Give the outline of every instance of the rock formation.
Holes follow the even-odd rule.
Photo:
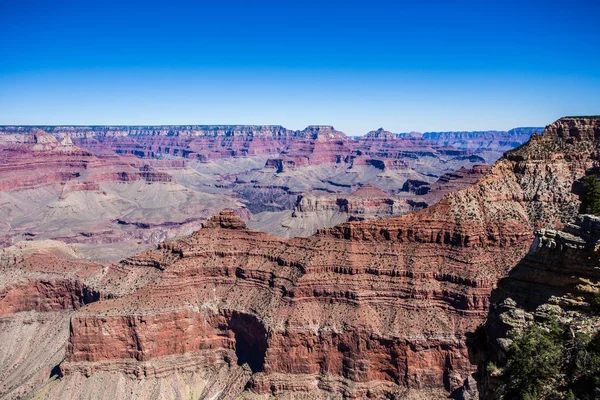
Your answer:
[[[170,172],[185,169],[180,160],[143,160],[130,156],[106,155],[96,156],[89,151],[75,146],[68,135],[60,140],[42,131],[35,131],[31,134],[19,135],[18,140],[0,141],[0,230],[4,235],[7,245],[23,240],[40,239],[57,239],[82,245],[81,249],[91,255],[102,253],[103,248],[111,248],[110,256],[117,260],[127,255],[153,247],[160,241],[172,236],[188,234],[199,228],[202,221],[224,207],[243,208],[242,204],[229,197],[205,193],[184,187],[176,182]]]
[[[388,218],[404,214],[433,205],[441,199],[444,195],[470,187],[489,170],[489,166],[477,165],[470,169],[462,168],[455,172],[444,174],[434,183],[408,179],[404,184],[401,191],[391,194],[369,184],[361,186],[351,193],[331,193],[322,190],[305,193],[298,196],[293,210],[280,212],[264,212],[253,216],[248,223],[250,227],[281,237],[287,238],[312,235],[320,229],[327,228],[349,221]]]
[[[299,195],[293,210],[276,213],[263,213],[255,215],[248,223],[250,227],[281,237],[288,238],[299,236],[308,236],[315,233],[320,229],[334,226],[350,220],[385,218],[404,214],[416,208],[408,198],[387,193],[376,187],[367,184],[350,193],[331,193],[320,191],[313,191]]]
[[[410,202],[417,203],[422,202],[429,206],[436,203],[447,194],[465,189],[474,184],[488,172],[490,167],[486,165],[475,165],[468,169],[463,167],[456,171],[445,173],[434,183],[430,184],[423,181],[417,181],[407,180],[403,186],[402,191],[412,193],[416,195]]]
[[[53,136],[41,131],[37,131],[24,137],[22,142],[0,146],[0,190],[17,190],[29,188],[37,185],[68,181],[80,177],[84,170],[88,180],[98,183],[109,181],[133,181],[141,179],[151,182],[168,182],[172,180],[168,174],[154,171],[150,168],[136,168],[135,161],[127,160],[114,156],[97,157],[88,151],[75,146],[68,136],[60,142]]]
[[[291,167],[324,162],[347,162],[364,154],[375,160],[388,159],[415,159],[419,157],[449,157],[470,159],[474,163],[492,163],[505,151],[524,143],[533,132],[540,132],[542,128],[517,128],[507,132],[496,131],[474,132],[445,132],[418,134],[394,134],[381,128],[353,140],[330,126],[310,126],[303,130],[293,131],[280,126],[194,126],[4,126],[0,127],[0,135],[5,141],[12,140],[20,135],[33,132],[40,129],[59,138],[69,137],[78,145],[97,154],[115,153],[123,155],[134,155],[141,158],[152,158],[171,156],[207,161],[225,157],[276,155],[268,164],[280,168]],[[328,141],[337,146],[327,146]]]
[[[310,126],[300,131],[293,131],[277,126],[173,126],[151,127],[41,127],[52,134],[35,127],[0,127],[0,167],[4,172],[0,187],[4,191],[27,189],[5,200],[14,211],[0,226],[3,231],[2,243],[10,244],[28,238],[60,239],[85,244],[90,255],[98,256],[98,245],[113,249],[125,238],[140,242],[131,247],[132,252],[176,235],[188,234],[198,227],[201,220],[225,207],[247,207],[247,215],[257,214],[257,220],[270,221],[265,227],[274,226],[270,233],[279,233],[281,220],[290,216],[299,195],[311,196],[311,191],[318,190],[344,197],[367,183],[391,193],[400,190],[408,180],[431,183],[445,173],[483,161],[470,151],[439,146],[421,138],[402,138],[381,129],[354,140],[330,126]],[[38,220],[12,225],[9,220],[19,220],[30,211],[16,211],[32,199],[37,213],[46,208],[56,218],[65,213],[71,215],[83,200],[93,205],[88,215],[106,215],[108,220],[93,229],[71,219],[54,223],[60,229],[51,234],[47,216],[39,217],[48,223],[43,229]],[[322,223],[308,225],[304,228],[287,230],[287,234],[311,234],[318,228],[331,226],[344,221],[332,215]],[[165,184],[151,188],[160,193],[145,195],[142,203],[133,187],[142,188],[140,181]],[[189,197],[184,212],[180,208],[174,211],[166,205],[180,202],[171,197]],[[148,208],[156,209],[152,197],[160,197],[165,206],[156,212],[141,211]],[[52,190],[60,204],[50,203],[49,188],[53,184],[63,186]],[[115,187],[117,182],[129,182],[132,190]],[[122,247],[116,251],[119,256],[131,255]],[[215,208],[211,206],[222,200],[223,207]],[[172,220],[166,213],[178,216]],[[39,187],[36,193],[29,191]]]
[[[447,146],[463,150],[469,150],[483,157],[489,164],[501,156],[504,152],[512,149],[526,142],[532,134],[542,132],[544,128],[534,127],[523,127],[521,128],[515,128],[508,131],[485,131],[463,132],[429,132],[423,133],[421,137],[443,146]]]
[[[592,335],[600,332],[600,321],[597,310],[600,293],[600,279],[598,249],[600,241],[600,218],[588,215],[580,215],[576,222],[567,224],[563,231],[543,229],[537,231],[529,253],[500,281],[492,294],[490,310],[485,324],[471,341],[471,359],[478,365],[477,380],[481,399],[496,399],[507,395],[508,387],[512,384],[506,376],[507,360],[516,334],[535,324],[543,327],[555,320],[567,326],[571,332],[565,342],[581,335]]]
[[[303,130],[294,131],[278,126],[50,126],[41,127],[20,126],[0,126],[0,147],[7,149],[28,141],[28,137],[40,132],[54,144],[29,145],[22,149],[21,165],[28,168],[27,164],[35,147],[52,146],[56,149],[52,162],[59,171],[61,162],[70,162],[76,152],[89,151],[100,160],[121,163],[117,169],[121,176],[101,176],[85,180],[92,184],[99,183],[96,179],[135,181],[137,171],[125,172],[124,161],[135,168],[144,168],[141,178],[155,182],[175,177],[178,183],[194,191],[217,194],[241,200],[252,214],[258,214],[257,219],[271,221],[273,226],[278,225],[274,221],[289,217],[299,195],[307,195],[314,190],[337,193],[342,197],[365,184],[370,184],[391,193],[400,190],[408,181],[434,183],[441,175],[493,159],[480,151],[483,147],[468,148],[468,143],[456,139],[456,145],[464,148],[451,147],[440,138],[438,142],[418,136],[403,137],[381,129],[353,139],[329,126],[310,126]],[[343,220],[333,217],[329,220],[298,233],[306,235],[318,227],[331,226]],[[53,179],[48,173],[44,178],[60,183],[73,177],[59,172]],[[146,223],[121,216],[113,219],[131,224]],[[163,238],[171,237],[173,233],[164,230],[158,236]],[[57,153],[66,153],[62,159]],[[13,157],[5,162],[11,165]],[[16,182],[7,182],[6,187]],[[277,233],[278,227],[270,232]]]
[[[474,370],[467,356],[466,335],[483,321],[489,306],[489,296],[495,282],[522,258],[531,243],[533,228],[558,226],[575,220],[579,201],[573,185],[591,169],[598,166],[600,118],[564,118],[547,127],[543,135],[534,135],[529,143],[508,153],[470,188],[447,195],[434,206],[396,218],[348,222],[305,238],[281,239],[248,228],[233,212],[222,212],[189,237],[160,244],[156,249],[127,259],[117,265],[63,263],[44,254],[18,258],[2,274],[23,277],[19,284],[8,278],[2,280],[1,310],[8,310],[2,321],[27,312],[43,314],[62,308],[70,315],[68,342],[54,382],[40,389],[41,380],[12,377],[3,381],[0,395],[42,391],[52,398],[72,396],[72,389],[89,394],[102,379],[108,393],[120,384],[131,389],[131,398],[143,392],[169,393],[174,378],[181,382],[182,391],[201,397],[267,396],[283,398],[300,394],[310,398],[439,398],[461,387]],[[40,275],[73,292],[69,301],[37,309],[47,292],[54,298],[56,291],[38,290],[36,302],[27,301],[23,287],[34,287]],[[65,277],[80,282],[79,286],[63,284]],[[88,286],[91,297],[79,295]],[[20,324],[6,324],[14,333]]]

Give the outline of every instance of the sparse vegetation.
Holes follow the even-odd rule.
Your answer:
[[[587,214],[591,214],[596,216],[600,216],[600,181],[598,175],[590,175],[584,178],[584,191],[583,195],[580,209],[580,213]]]
[[[514,341],[510,347],[504,372],[504,379],[506,383],[506,399],[526,399],[530,400],[553,399],[567,399],[590,400],[600,398],[600,331],[591,336],[581,333],[576,334],[568,325],[561,325],[554,320],[546,324],[535,324],[515,334],[510,338]]]
[[[598,315],[600,314],[600,292],[595,292],[597,293],[593,293],[591,297],[590,304],[592,312],[593,312]]]
[[[590,337],[589,335],[581,334],[576,338],[571,365],[571,372],[569,376],[570,387],[569,385],[568,395],[575,399],[588,400],[596,399],[600,398],[600,332],[596,332],[594,336]]]
[[[564,350],[562,340],[562,331],[554,320],[548,328],[535,324],[512,337],[513,341],[509,351],[508,361],[506,365],[506,373],[508,385],[507,394],[509,398],[538,399],[546,398],[554,389],[560,379],[561,373],[561,362]]]

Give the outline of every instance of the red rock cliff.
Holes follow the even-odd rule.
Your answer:
[[[343,395],[349,398],[402,397],[404,388],[454,390],[474,371],[468,360],[464,336],[482,321],[487,311],[492,285],[528,251],[534,226],[552,226],[572,220],[576,213],[579,198],[573,192],[574,184],[592,168],[598,167],[600,119],[565,118],[547,127],[544,133],[500,160],[473,187],[444,197],[437,205],[419,212],[392,219],[346,223],[311,237],[282,240],[246,228],[232,212],[221,213],[190,237],[161,244],[158,249],[127,259],[122,265],[127,271],[158,270],[156,279],[129,295],[95,302],[79,309],[73,316],[66,360],[61,366],[66,379],[81,372],[90,375],[115,368],[147,376],[172,373],[180,367],[201,369],[220,364],[247,364],[253,372],[245,390],[280,396],[301,392],[311,396]],[[152,365],[168,358],[170,365],[157,371]]]

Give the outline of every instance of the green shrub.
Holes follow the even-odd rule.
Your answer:
[[[600,332],[598,332],[592,337],[581,335],[578,339],[577,351],[574,357],[574,368],[569,380],[571,390],[577,399],[585,400],[600,399]]]
[[[600,292],[596,293],[593,293],[591,297],[590,304],[592,311],[596,314],[600,314]]]
[[[510,346],[506,368],[507,388],[508,398],[538,399],[544,398],[555,389],[561,374],[561,362],[563,358],[563,351],[562,332],[557,322],[552,322],[547,329],[536,324],[512,336],[513,342]]]
[[[548,399],[587,400],[600,399],[600,332],[596,332],[593,336],[582,334],[575,335],[567,326],[561,327],[555,320],[546,325],[535,324],[512,336],[513,342],[507,355],[507,361],[504,374],[506,385],[505,399],[543,400]]]
[[[580,208],[580,213],[591,214],[596,216],[600,216],[600,182],[597,175],[590,175],[584,178],[584,191],[582,200]]]

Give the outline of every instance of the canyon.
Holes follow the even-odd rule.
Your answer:
[[[320,229],[329,227],[349,221],[358,220],[387,218],[404,214],[431,206],[441,199],[446,194],[471,186],[489,170],[489,166],[483,165],[474,165],[471,169],[462,168],[454,172],[444,174],[435,182],[431,184],[417,180],[407,180],[399,191],[391,194],[369,184],[363,185],[351,193],[331,193],[320,190],[311,191],[298,196],[293,209],[279,212],[266,212],[258,214],[248,221],[248,227],[286,238],[298,236],[307,236],[315,233]]]
[[[350,137],[330,126],[310,126],[302,130],[295,131],[276,125],[194,125],[184,126],[172,125],[168,126],[0,126],[0,133],[4,138],[13,137],[41,130],[59,138],[70,137],[76,145],[97,153],[133,154],[141,158],[156,158],[174,156],[204,161],[235,156],[276,155],[270,163],[275,166],[290,167],[329,161],[338,161],[338,156],[345,158],[361,156],[399,158],[406,156],[415,160],[417,156],[433,156],[437,153],[446,153],[456,156],[479,156],[478,162],[492,163],[505,152],[523,143],[534,133],[543,131],[541,127],[517,128],[507,131],[401,133],[395,134],[381,128],[357,137]]]
[[[0,205],[0,244],[6,246],[26,240],[59,240],[74,245],[83,254],[95,260],[116,261],[138,252],[150,249],[164,240],[187,235],[200,228],[201,222],[224,208],[234,209],[251,227],[284,237],[311,235],[321,228],[330,227],[358,216],[344,206],[335,211],[322,200],[313,212],[302,212],[302,203],[322,195],[352,203],[352,194],[367,184],[386,193],[373,192],[374,198],[366,202],[364,189],[362,218],[381,218],[394,216],[433,204],[448,190],[462,189],[473,183],[474,179],[452,178],[453,184],[441,190],[435,189],[451,174],[462,174],[461,169],[495,161],[489,150],[494,146],[501,153],[501,143],[526,141],[526,137],[509,132],[492,132],[477,142],[454,142],[457,147],[417,135],[407,137],[380,129],[358,138],[351,138],[329,126],[310,126],[298,132],[278,126],[133,126],[129,127],[91,126],[2,126],[0,130]],[[395,201],[395,206],[381,208],[377,203]],[[368,210],[370,204],[379,209]]]
[[[236,209],[243,215],[247,209],[232,197],[196,190],[180,185],[168,171],[179,171],[182,164],[177,160],[141,160],[134,156],[96,155],[75,145],[68,136],[60,140],[40,130],[24,135],[20,135],[10,142],[5,137],[0,149],[0,226],[1,242],[8,245],[25,240],[57,240],[78,245],[81,251],[89,256],[117,260],[138,251],[142,251],[171,236],[189,234],[200,227],[201,221],[224,207]]]
[[[215,212],[188,236],[162,241],[152,249],[114,262],[88,260],[75,246],[52,240],[11,242],[0,254],[0,338],[15,345],[3,347],[0,359],[6,367],[0,374],[0,397],[15,398],[30,394],[48,398],[179,397],[214,398],[367,398],[426,399],[465,395],[476,367],[470,363],[468,337],[483,322],[497,297],[489,297],[498,280],[526,258],[533,239],[555,235],[554,230],[577,225],[582,178],[599,168],[600,118],[575,117],[558,120],[488,167],[481,166],[486,150],[451,148],[445,143],[376,131],[354,141],[332,128],[312,127],[274,153],[260,153],[276,140],[288,141],[288,130],[270,129],[258,147],[245,135],[227,135],[217,128],[207,142],[229,143],[260,156],[239,158],[217,145],[219,150],[184,158],[186,165],[205,165],[192,173],[219,173],[221,185],[207,186],[206,191],[217,196],[228,190],[245,195],[235,199],[246,206]],[[92,129],[75,128],[50,135],[34,132],[27,151],[62,153],[63,147],[80,146],[90,160],[115,164],[134,153],[119,153],[118,147],[134,136],[114,128],[96,132]],[[187,134],[147,133],[135,162],[113,169],[127,174],[127,184],[196,186],[177,158],[164,157],[165,165],[144,164],[143,152],[151,150],[151,136],[191,149],[196,136],[192,126]],[[310,223],[301,228],[316,232],[309,236],[281,233],[279,237],[247,227],[258,214],[277,211],[283,202],[293,218],[322,213],[346,215],[329,226]],[[15,138],[30,137],[31,133],[5,128],[3,157],[19,157]],[[488,149],[489,138],[475,135],[472,146]],[[269,183],[271,192],[257,194],[256,186]],[[99,141],[95,150],[84,146],[78,140]],[[106,146],[103,136],[121,144]],[[173,181],[158,173],[167,168]],[[110,183],[124,174],[105,176]],[[477,383],[483,395],[488,391],[484,383]],[[227,170],[237,160],[239,170]],[[38,332],[43,332],[45,340],[37,342]],[[288,188],[275,193],[275,185]],[[457,135],[440,135],[442,141]]]

